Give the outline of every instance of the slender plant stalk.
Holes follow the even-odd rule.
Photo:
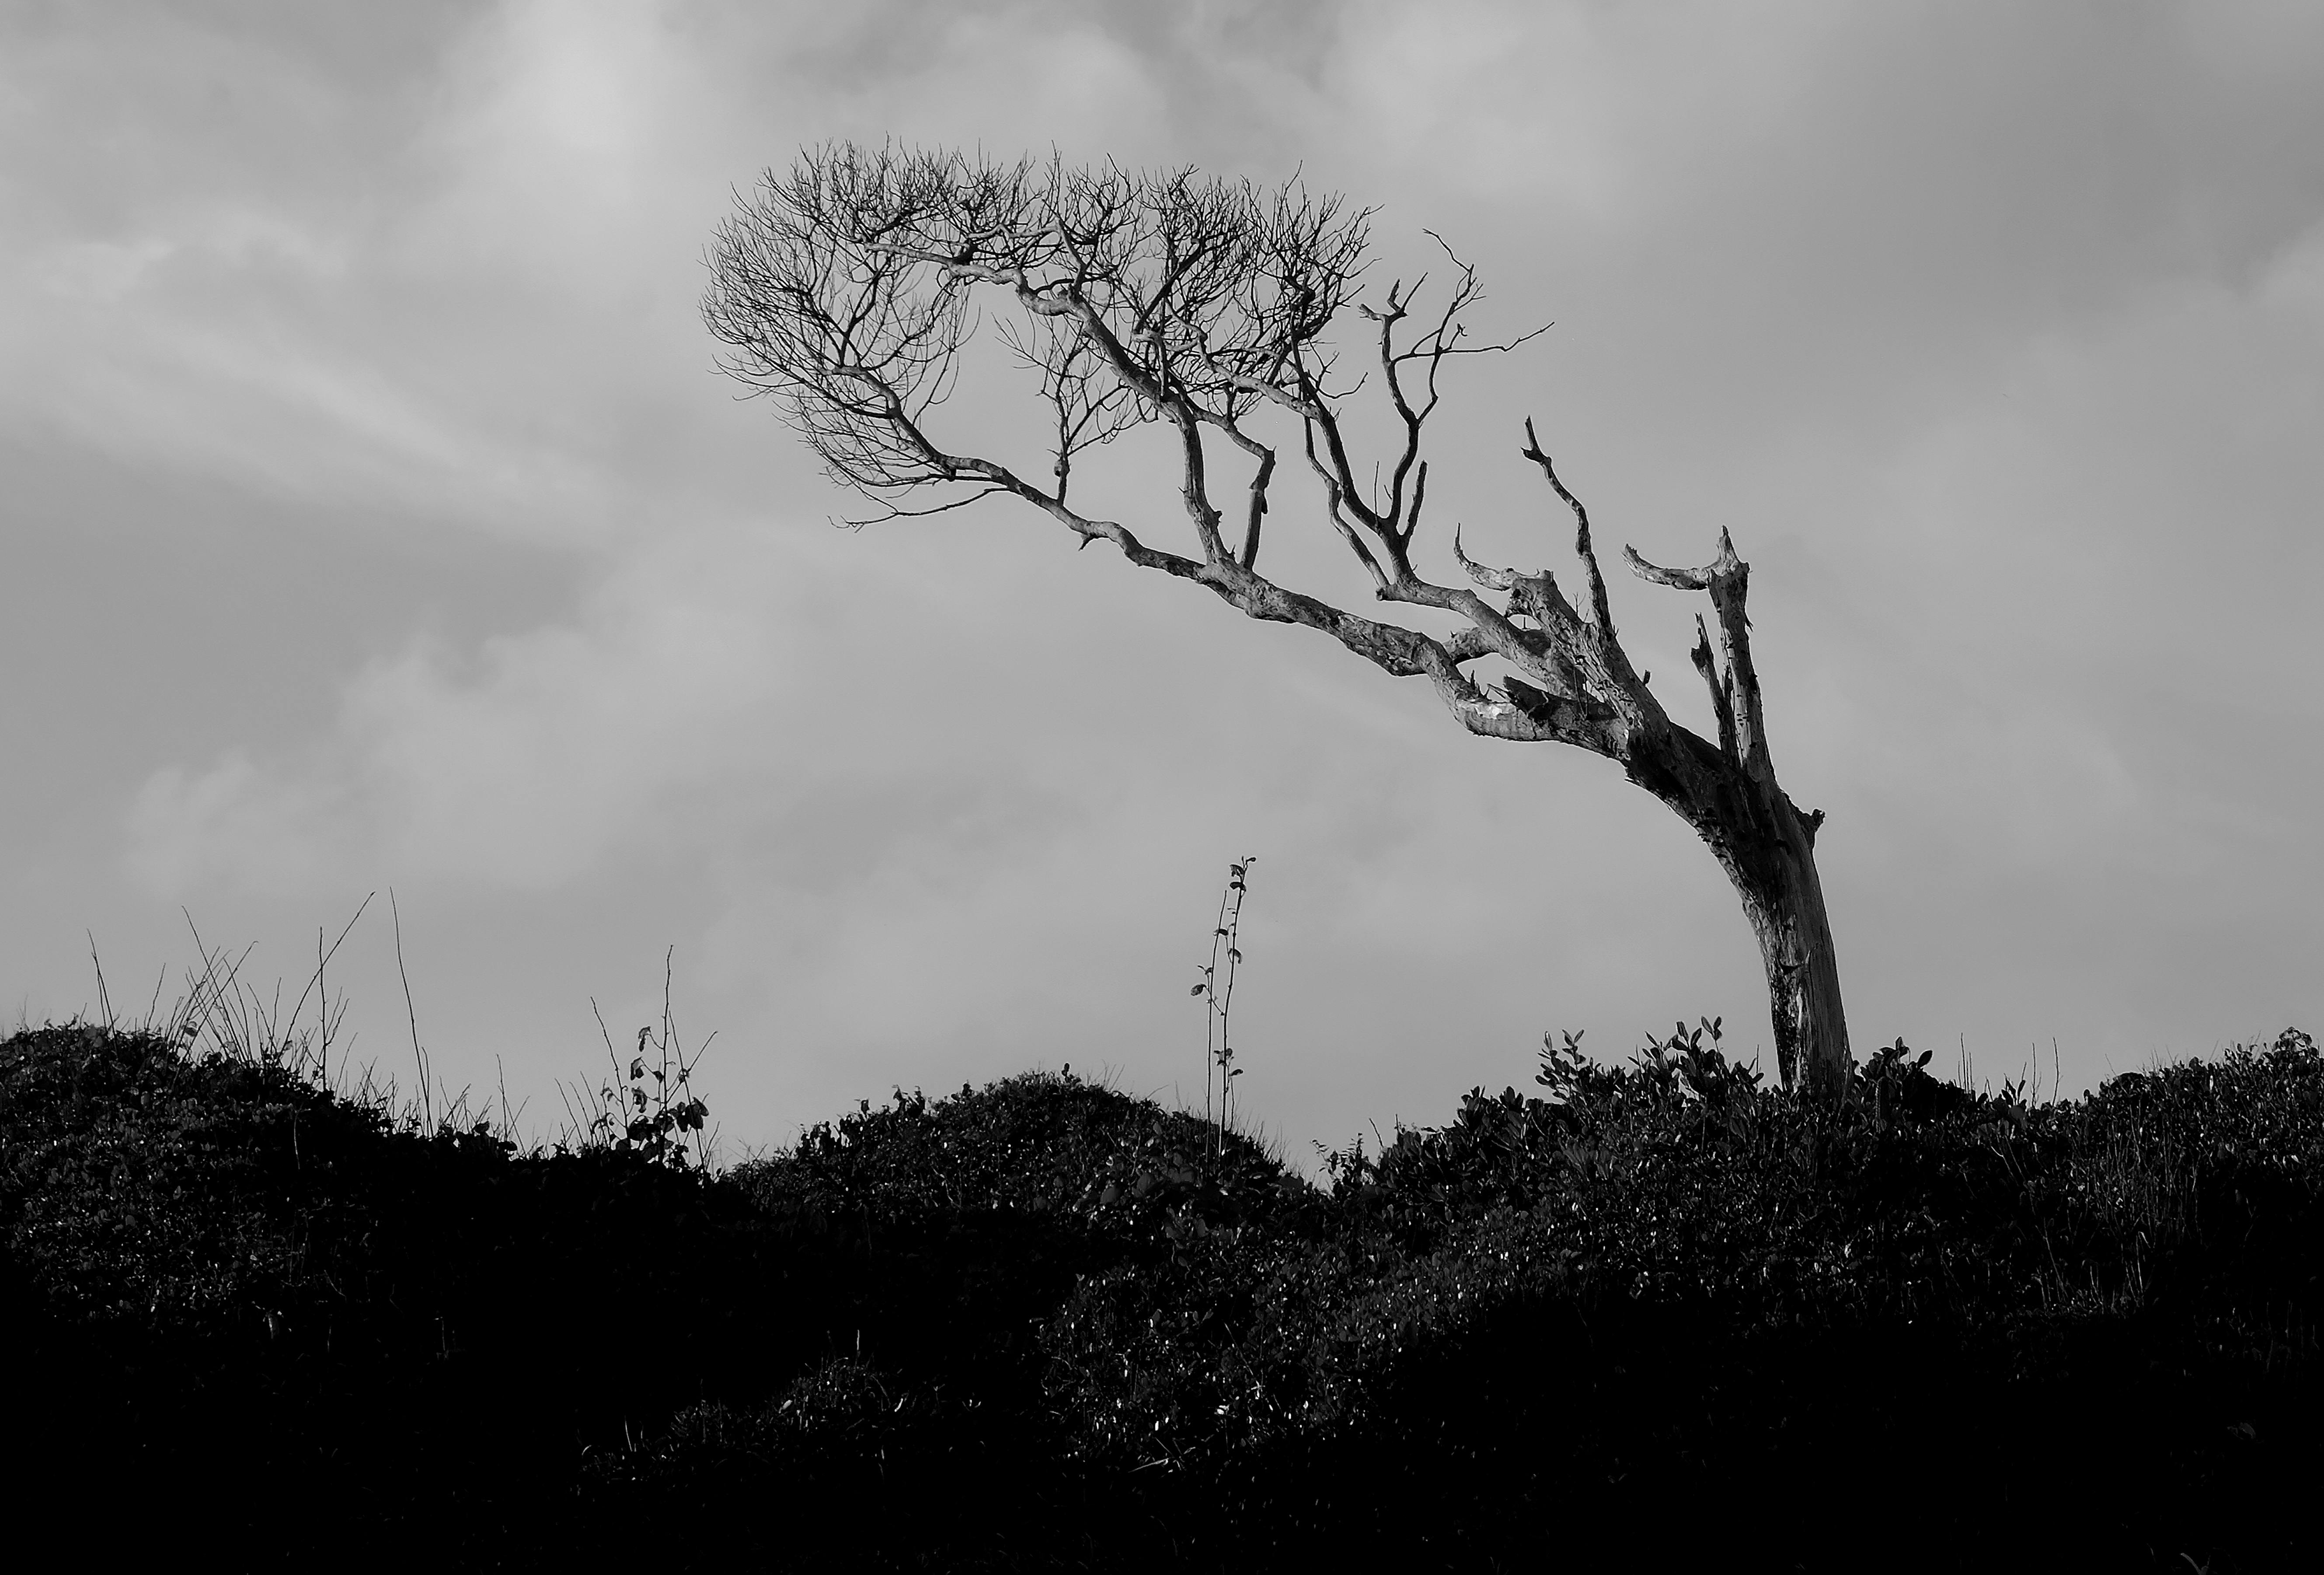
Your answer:
[[[706,1173],[716,1136],[706,1128],[707,1106],[694,1091],[691,1080],[715,1034],[687,1057],[676,1027],[672,1003],[674,946],[666,953],[663,1014],[659,1037],[652,1024],[641,1027],[626,1067],[594,998],[591,1001],[612,1067],[612,1075],[600,1085],[586,1124],[562,1084],[576,1149],[603,1145],[618,1151],[639,1150],[659,1163],[684,1167],[687,1141],[693,1143],[693,1167]]]
[[[429,1059],[417,1032],[416,1013],[401,943],[400,913],[394,892],[391,886],[391,911],[399,974],[405,996],[417,1071],[423,1133],[433,1133],[436,1128],[432,1102],[433,1093]]]
[[[1202,980],[1189,993],[1206,998],[1205,1122],[1213,1126],[1221,1147],[1231,1120],[1232,1078],[1241,1073],[1232,1066],[1234,1054],[1230,1038],[1231,1000],[1240,953],[1238,944],[1240,913],[1247,889],[1247,873],[1257,856],[1249,856],[1231,865],[1213,932],[1211,962],[1201,969]],[[1213,1093],[1214,1071],[1217,1093],[1214,1106]],[[1224,979],[1219,977],[1223,953]]]

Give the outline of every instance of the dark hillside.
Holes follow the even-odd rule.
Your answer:
[[[1897,1047],[1868,1063],[1838,1115],[1764,1089],[1693,1031],[1609,1071],[1561,1050],[1544,1057],[1545,1100],[1472,1092],[1448,1125],[1330,1158],[1331,1191],[1314,1189],[1240,1138],[1074,1079],[1029,1074],[932,1101],[914,1092],[810,1130],[793,1149],[714,1177],[638,1151],[520,1153],[488,1128],[425,1132],[271,1066],[74,1025],[0,1043],[0,1293],[20,1376],[7,1468],[31,1505],[101,1504],[99,1552],[227,1551],[240,1563],[957,1569],[1268,1569],[1369,1555],[1418,1569],[1526,1568],[1614,1545],[1639,1562],[1698,1553],[1728,1567],[2292,1569],[2319,1559],[2308,1505],[2324,1457],[2316,1332],[2324,1247],[2324,1060],[2306,1036],[2115,1082],[2087,1100],[2039,1107],[1941,1084]]]
[[[799,1306],[814,1260],[770,1251],[756,1217],[739,1199],[693,1176],[604,1152],[520,1159],[489,1132],[401,1133],[381,1115],[263,1066],[185,1057],[170,1043],[73,1027],[24,1034],[0,1048],[0,1229],[5,1229],[7,1292],[21,1333],[46,1358],[32,1364],[41,1414],[64,1420],[63,1436],[17,1441],[48,1478],[136,1484],[171,1539],[321,1557],[376,1535],[467,1536],[567,1491],[582,1456],[699,1394],[712,1373],[770,1385],[760,1309]],[[298,1545],[319,1529],[328,1546]]]

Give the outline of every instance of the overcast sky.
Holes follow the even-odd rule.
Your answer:
[[[672,946],[676,1009],[732,1153],[873,1098],[1055,1066],[1200,1104],[1204,1019],[1190,997],[1229,859],[1255,853],[1236,1015],[1246,1112],[1299,1162],[1376,1124],[1441,1122],[1471,1085],[1526,1084],[1545,1028],[1616,1055],[1678,1017],[1721,1016],[1745,1056],[1769,1038],[1759,960],[1734,892],[1685,825],[1595,756],[1467,737],[1419,680],[1393,681],[1312,632],[1257,623],[1007,502],[850,534],[827,523],[851,509],[766,406],[736,401],[696,316],[706,242],[733,193],[808,141],[890,138],[1306,181],[1378,207],[1383,281],[1424,262],[1434,227],[1482,270],[1488,334],[1556,323],[1517,356],[1462,366],[1439,430],[1424,572],[1447,576],[1451,520],[1480,557],[1566,569],[1572,535],[1517,451],[1529,414],[1609,546],[1701,563],[1726,526],[1747,560],[1774,758],[1793,797],[1830,814],[1817,847],[1858,1052],[1899,1036],[1995,1080],[2055,1055],[2065,1087],[2324,1018],[2324,11],[2310,5],[1750,5],[1485,4],[206,5],[0,9],[0,1008],[35,1023],[95,1009],[92,935],[119,1010],[197,960],[182,912],[287,1001],[367,892],[381,892],[333,968],[358,1061],[410,1064],[385,892],[394,889],[420,1035],[453,1083],[505,1081],[545,1136],[561,1117],[555,1084],[603,1069],[593,996],[621,1037],[656,1013]],[[1623,577],[1615,616],[1674,715],[1709,725],[1685,654],[1700,599]],[[1326,599],[1366,601],[1360,571],[1318,548],[1315,497],[1285,489],[1270,538]],[[1148,540],[1176,545],[1176,498],[1129,454],[1108,502]]]

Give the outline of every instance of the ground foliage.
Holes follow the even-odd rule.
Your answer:
[[[8,1469],[28,1505],[103,1497],[102,1543],[232,1551],[239,1563],[985,1569],[1245,1569],[1379,1555],[1416,1569],[1531,1568],[1556,1556],[1714,1554],[1724,1566],[2276,1570],[2318,1561],[2305,1501],[2323,1461],[2316,1331],[2324,1244],[2324,1059],[2306,1035],[2115,1080],[2087,1099],[2043,1104],[1941,1082],[1899,1044],[1860,1065],[1844,1108],[1806,1105],[1727,1060],[1707,1022],[1605,1067],[1568,1038],[1545,1046],[1536,1096],[1472,1091],[1447,1124],[1327,1156],[1320,1188],[1240,1135],[1071,1077],[1031,1073],[936,1099],[900,1090],[760,1160],[706,1174],[672,1144],[521,1151],[487,1124],[429,1130],[261,1057],[194,1056],[173,1040],[72,1024],[0,1043],[0,1294],[21,1377]]]

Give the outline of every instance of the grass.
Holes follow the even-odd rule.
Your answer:
[[[1861,1067],[1844,1110],[1810,1109],[1726,1060],[1710,1023],[1600,1067],[1570,1038],[1545,1048],[1537,1096],[1473,1091],[1443,1125],[1330,1156],[1320,1187],[1238,1132],[1067,1076],[1030,1073],[935,1098],[907,1091],[807,1130],[793,1147],[719,1171],[699,1162],[697,1097],[648,1049],[599,1091],[625,1118],[530,1150],[466,1107],[428,1123],[257,1026],[208,1048],[181,1016],[154,1031],[51,1025],[0,1042],[0,1294],[15,1372],[8,1478],[31,1506],[102,1498],[98,1553],[226,1554],[239,1566],[1266,1570],[1371,1558],[1400,1569],[1594,1568],[1711,1556],[1723,1568],[2087,1568],[2236,1570],[2314,1567],[2324,1178],[2324,1059],[2306,1034],[2114,1081],[2071,1102],[1964,1091],[1897,1045]]]

